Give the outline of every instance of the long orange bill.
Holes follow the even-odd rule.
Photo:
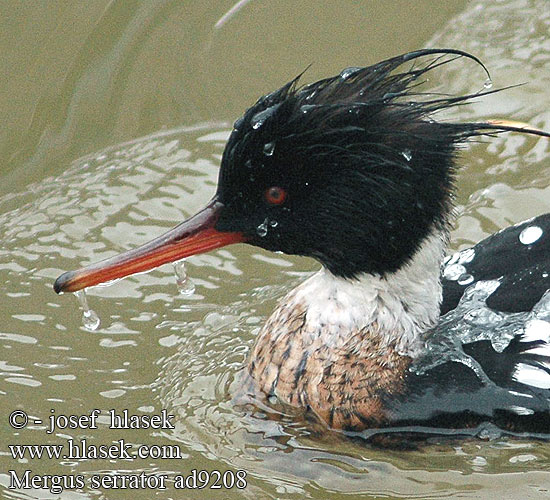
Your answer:
[[[189,256],[202,253],[234,243],[246,241],[243,234],[238,232],[218,232],[214,226],[224,205],[214,198],[204,209],[195,215],[159,237],[137,248],[125,252],[92,265],[73,271],[66,272],[58,277],[54,284],[54,289],[57,293],[66,292],[72,292],[137,273],[147,271],[166,263],[176,261]]]

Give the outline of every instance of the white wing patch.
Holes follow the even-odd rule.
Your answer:
[[[550,323],[546,321],[539,319],[532,319],[526,322],[525,330],[521,339],[522,342],[540,341],[541,340],[550,345]],[[550,355],[550,348],[549,350],[547,355]]]
[[[517,363],[512,374],[512,379],[520,383],[543,389],[550,389],[550,374],[542,368],[539,368],[533,365],[524,363]]]
[[[508,392],[511,394],[521,397],[529,398],[533,398],[535,397],[531,394],[527,394],[518,392],[517,391],[509,390]]]
[[[535,413],[532,409],[520,406],[511,406],[509,409],[515,413],[519,415],[531,415]]]
[[[543,361],[543,363],[550,368],[550,323],[540,319],[532,319],[526,322],[525,330],[520,341],[520,343],[538,341],[539,343],[530,349],[523,351],[523,353],[544,356],[548,357],[547,363]]]
[[[537,342],[532,348],[527,348],[520,353],[520,360],[522,355],[531,356],[537,356],[536,361],[532,361],[533,357],[527,362],[520,362],[516,364],[512,376],[513,380],[522,384],[542,389],[550,389],[550,322],[541,319],[533,318],[526,322],[524,331],[519,344],[524,344],[532,342]]]

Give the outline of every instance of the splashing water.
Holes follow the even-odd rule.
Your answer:
[[[89,307],[84,289],[79,291],[75,292],[75,296],[76,296],[79,302],[81,308],[83,312],[82,321],[83,325],[87,330],[94,331],[98,329],[100,325],[100,319],[96,312]]]
[[[195,284],[191,278],[187,274],[185,267],[185,261],[183,259],[174,263],[174,268],[176,279],[176,284],[180,295],[189,296],[193,294],[195,290]]]
[[[530,312],[508,313],[494,311],[487,307],[485,301],[499,286],[500,282],[496,280],[477,282],[469,287],[465,292],[457,307],[442,317],[438,325],[428,333],[429,338],[424,355],[413,364],[412,370],[420,374],[446,361],[458,361],[472,368],[482,379],[486,378],[476,361],[463,351],[461,345],[482,340],[490,340],[495,351],[502,352],[517,334],[529,334],[529,330],[536,324],[540,326],[541,321],[546,323],[545,327],[550,328],[550,292],[547,292]]]

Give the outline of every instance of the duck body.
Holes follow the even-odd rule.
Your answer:
[[[339,75],[298,88],[298,77],[274,92],[259,99],[235,124],[222,157],[217,193],[205,209],[167,233],[141,247],[59,277],[54,286],[55,291],[74,291],[233,243],[246,243],[268,250],[312,257],[320,262],[323,268],[285,296],[260,332],[247,364],[249,379],[262,395],[307,412],[330,428],[352,431],[400,426],[467,428],[487,421],[509,430],[550,433],[550,315],[543,311],[533,326],[507,336],[507,342],[485,335],[453,339],[448,350],[434,331],[461,303],[461,298],[479,284],[495,282],[484,303],[490,310],[513,313],[532,310],[550,287],[550,213],[497,233],[465,251],[445,259],[451,223],[457,150],[470,138],[510,131],[550,137],[547,132],[503,122],[452,123],[435,121],[435,113],[495,91],[452,97],[419,92],[420,81],[425,74],[456,59],[444,59],[450,55],[468,58],[484,67],[476,57],[455,49],[426,49],[398,56],[365,68],[348,68]],[[438,362],[426,362],[438,344],[443,345]],[[416,61],[431,55],[435,59],[422,66]]]
[[[331,427],[357,430],[387,421],[384,404],[385,394],[404,394],[406,390],[405,379],[410,364],[423,350],[422,332],[435,325],[439,316],[438,309],[441,298],[441,286],[438,276],[444,250],[443,239],[438,234],[430,237],[414,259],[404,268],[384,277],[367,274],[350,279],[335,276],[324,268],[287,295],[261,330],[248,364],[249,373],[265,394],[274,395],[284,403],[309,408]]]
[[[381,334],[378,325],[374,323],[363,325],[352,316],[348,316],[349,310],[340,310],[349,297],[335,287],[332,291],[321,290],[322,300],[329,298],[323,313],[310,305],[311,295],[307,295],[326,279],[322,270],[319,275],[314,275],[310,280],[287,295],[262,329],[253,349],[248,365],[248,372],[260,390],[269,397],[274,396],[280,401],[288,405],[310,410],[331,428],[351,430],[359,430],[381,424],[387,417],[382,398],[384,394],[401,394],[405,391],[404,380],[412,358],[398,351],[397,342]]]
[[[496,349],[491,342],[492,330],[488,324],[485,339],[454,343],[455,353],[447,351],[436,365],[425,370],[421,368],[426,352],[439,339],[426,335],[442,316],[453,311],[468,288],[494,279],[493,290],[486,294],[485,302],[492,311],[514,313],[531,311],[550,288],[549,273],[543,270],[550,268],[550,214],[545,214],[494,234],[471,248],[448,257],[441,267],[441,277],[430,276],[425,270],[436,268],[429,261],[442,261],[434,238],[406,268],[393,277],[340,280],[323,269],[287,295],[261,330],[249,361],[247,370],[263,393],[291,406],[306,408],[330,427],[350,431],[382,427],[471,428],[489,422],[511,432],[550,433],[550,321],[534,320],[532,327],[513,336],[505,346]],[[507,274],[497,275],[495,257],[505,263]],[[550,320],[550,300],[545,300],[542,306],[545,319]]]

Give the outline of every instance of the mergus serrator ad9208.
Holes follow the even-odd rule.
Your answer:
[[[339,75],[300,87],[299,77],[258,100],[235,124],[222,157],[217,192],[205,209],[172,230],[141,247],[59,277],[54,286],[56,292],[71,292],[234,243],[245,243],[274,251],[313,257],[323,268],[285,296],[260,332],[248,362],[248,375],[260,392],[306,412],[332,428],[357,431],[370,428],[411,425],[458,428],[475,427],[487,421],[508,430],[550,433],[550,301],[546,300],[546,320],[541,316],[497,349],[498,339],[475,340],[461,345],[463,359],[445,357],[421,371],[414,368],[430,349],[433,338],[427,335],[473,286],[494,283],[484,303],[493,311],[512,312],[532,310],[550,287],[550,213],[503,230],[471,248],[444,260],[452,215],[457,149],[469,139],[509,131],[550,137],[549,133],[511,122],[456,123],[435,121],[435,113],[496,91],[486,89],[474,95],[448,96],[420,92],[419,86],[427,73],[462,56],[483,64],[472,55],[453,49],[425,49],[392,58],[369,67],[346,69]],[[424,64],[417,62],[429,55],[435,56]]]

